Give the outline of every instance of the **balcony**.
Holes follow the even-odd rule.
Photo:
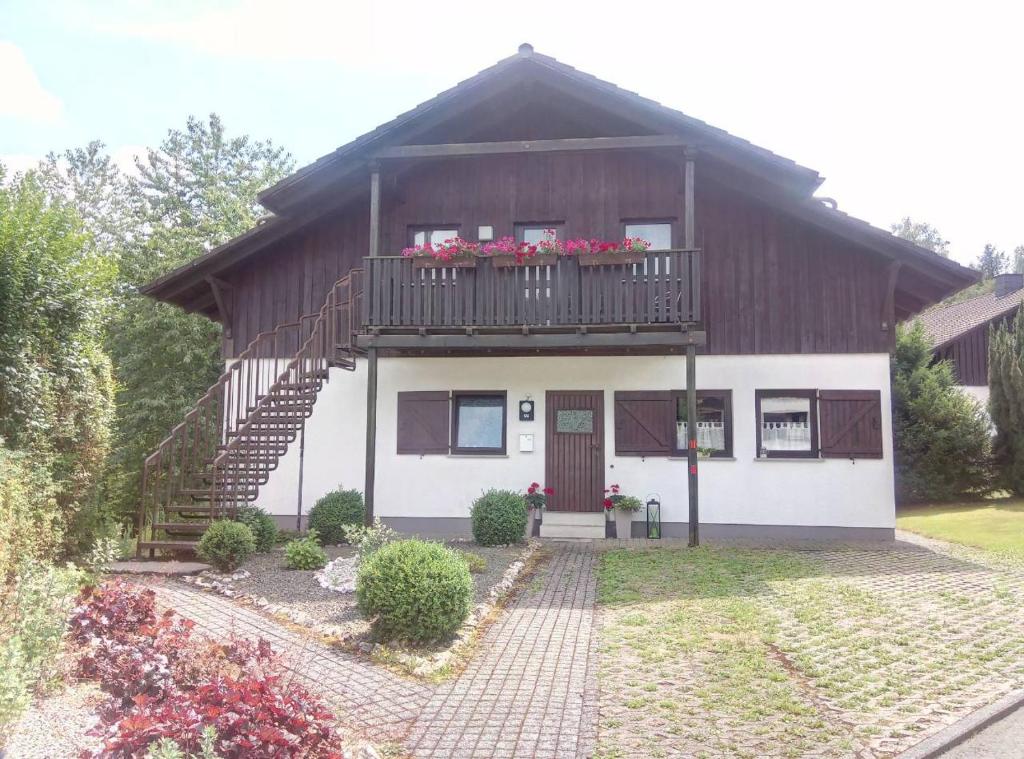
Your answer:
[[[700,250],[673,250],[644,253],[642,262],[583,266],[576,257],[564,256],[549,264],[499,266],[495,260],[480,256],[472,267],[454,266],[420,269],[410,257],[365,257],[362,302],[363,333],[371,335],[454,335],[474,337],[514,333],[523,338],[532,335],[672,332],[677,335],[694,329],[700,319]],[[392,340],[375,343],[395,347],[417,344]],[[470,346],[472,341],[448,341],[445,347]]]

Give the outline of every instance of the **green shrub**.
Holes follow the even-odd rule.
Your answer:
[[[519,542],[523,540],[528,517],[527,505],[525,499],[521,494],[506,490],[496,490],[492,489],[479,497],[474,503],[471,510],[472,532],[476,543],[485,546],[509,544]]]
[[[356,490],[344,490],[340,488],[325,495],[316,502],[309,514],[309,528],[317,530],[322,544],[339,544],[345,541],[345,527],[363,524],[365,511],[362,494]]]
[[[1012,324],[998,323],[990,332],[988,365],[990,390],[989,409],[996,433],[993,445],[998,484],[1018,496],[1024,495],[1024,309],[1019,309]]]
[[[247,505],[239,508],[235,516],[236,521],[249,527],[253,534],[256,546],[256,551],[261,553],[270,551],[276,543],[278,530],[275,520],[261,508]]]
[[[288,542],[285,546],[285,560],[287,569],[304,570],[314,570],[323,568],[327,562],[327,555],[319,543],[316,529],[310,529],[305,537]]]
[[[898,328],[896,347],[892,361],[893,427],[895,446],[896,495],[899,502],[951,500],[980,496],[991,490],[993,480],[989,421],[979,403],[958,387],[950,365],[944,361],[932,364],[931,349],[920,322],[916,322],[911,329]]]
[[[56,497],[56,489],[47,468],[26,453],[10,451],[0,443],[0,595],[5,591],[4,585],[10,581],[20,562],[33,559],[43,560],[52,558],[59,550],[63,535]]]
[[[200,539],[197,549],[198,555],[221,571],[233,571],[256,551],[256,545],[252,530],[248,526],[229,520],[220,520],[211,524]]]
[[[360,561],[364,560],[388,543],[396,539],[398,533],[382,523],[379,517],[376,517],[372,527],[358,525],[346,527],[345,536],[346,541],[357,549]]]
[[[30,701],[37,683],[48,676],[47,667],[52,666],[66,627],[66,621],[85,573],[72,569],[57,568],[35,561],[25,561],[14,570],[13,581],[8,592],[0,594],[0,744],[3,740],[4,727],[14,721]]]
[[[459,551],[460,555],[465,562],[468,568],[471,573],[482,573],[486,571],[487,567],[487,563],[486,559],[477,553],[466,551]]]
[[[387,640],[405,640],[418,643],[439,639],[456,631],[469,613],[473,589],[473,584],[466,562],[454,551],[440,544],[416,540],[402,540],[388,544],[360,564],[356,587],[358,608],[371,622],[375,635]]]

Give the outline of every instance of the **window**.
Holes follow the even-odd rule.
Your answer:
[[[686,391],[671,391],[620,391],[615,393],[615,445],[616,455],[670,456],[687,454]],[[732,457],[732,407],[730,390],[698,390],[697,440],[699,448],[710,449],[710,455],[716,457]]]
[[[449,391],[398,392],[397,425],[397,453],[422,455],[435,454],[447,454],[449,450]]]
[[[423,245],[430,243],[435,245],[459,236],[459,229],[454,226],[447,226],[434,228],[430,227],[412,228],[410,231],[412,245]]]
[[[553,231],[555,239],[563,239],[563,222],[547,222],[543,223],[515,224],[515,236],[516,242],[534,245],[546,239],[549,231]]]
[[[730,390],[697,390],[697,422],[696,436],[698,448],[709,452],[712,457],[732,457],[732,427],[731,423],[732,409]],[[688,446],[687,399],[685,391],[675,391],[675,453],[685,455]]]
[[[816,390],[756,390],[755,395],[756,425],[756,443],[759,457],[802,457],[813,458],[818,456],[818,430]]]
[[[631,238],[638,237],[651,243],[650,250],[657,251],[672,250],[672,224],[668,222],[650,222],[636,221],[625,223],[624,236]]]
[[[506,454],[506,393],[502,391],[472,392],[457,392],[452,395],[452,431],[451,452],[461,454]]]

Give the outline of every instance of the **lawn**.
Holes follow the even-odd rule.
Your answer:
[[[908,545],[895,548],[841,548],[819,551],[724,548],[613,550],[603,554],[599,572],[600,662],[599,756],[891,756],[1024,682],[1024,574],[971,563]]]
[[[897,516],[897,527],[924,536],[962,544],[981,549],[994,555],[1020,563],[1024,563],[1024,499],[1003,499],[995,501],[923,506],[902,509]]]

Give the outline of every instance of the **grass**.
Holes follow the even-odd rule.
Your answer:
[[[847,756],[860,752],[889,754],[911,745],[917,732],[939,725],[933,713],[934,703],[954,712],[1024,680],[1024,579],[930,552],[877,548],[816,552],[703,546],[699,549],[612,550],[602,554],[598,577],[601,700],[599,757],[636,755]],[[971,577],[972,588],[964,590],[965,573]]]
[[[897,527],[921,535],[969,546],[1018,563],[1024,563],[1024,499],[1003,499],[994,501],[922,506],[902,509],[897,518]]]

